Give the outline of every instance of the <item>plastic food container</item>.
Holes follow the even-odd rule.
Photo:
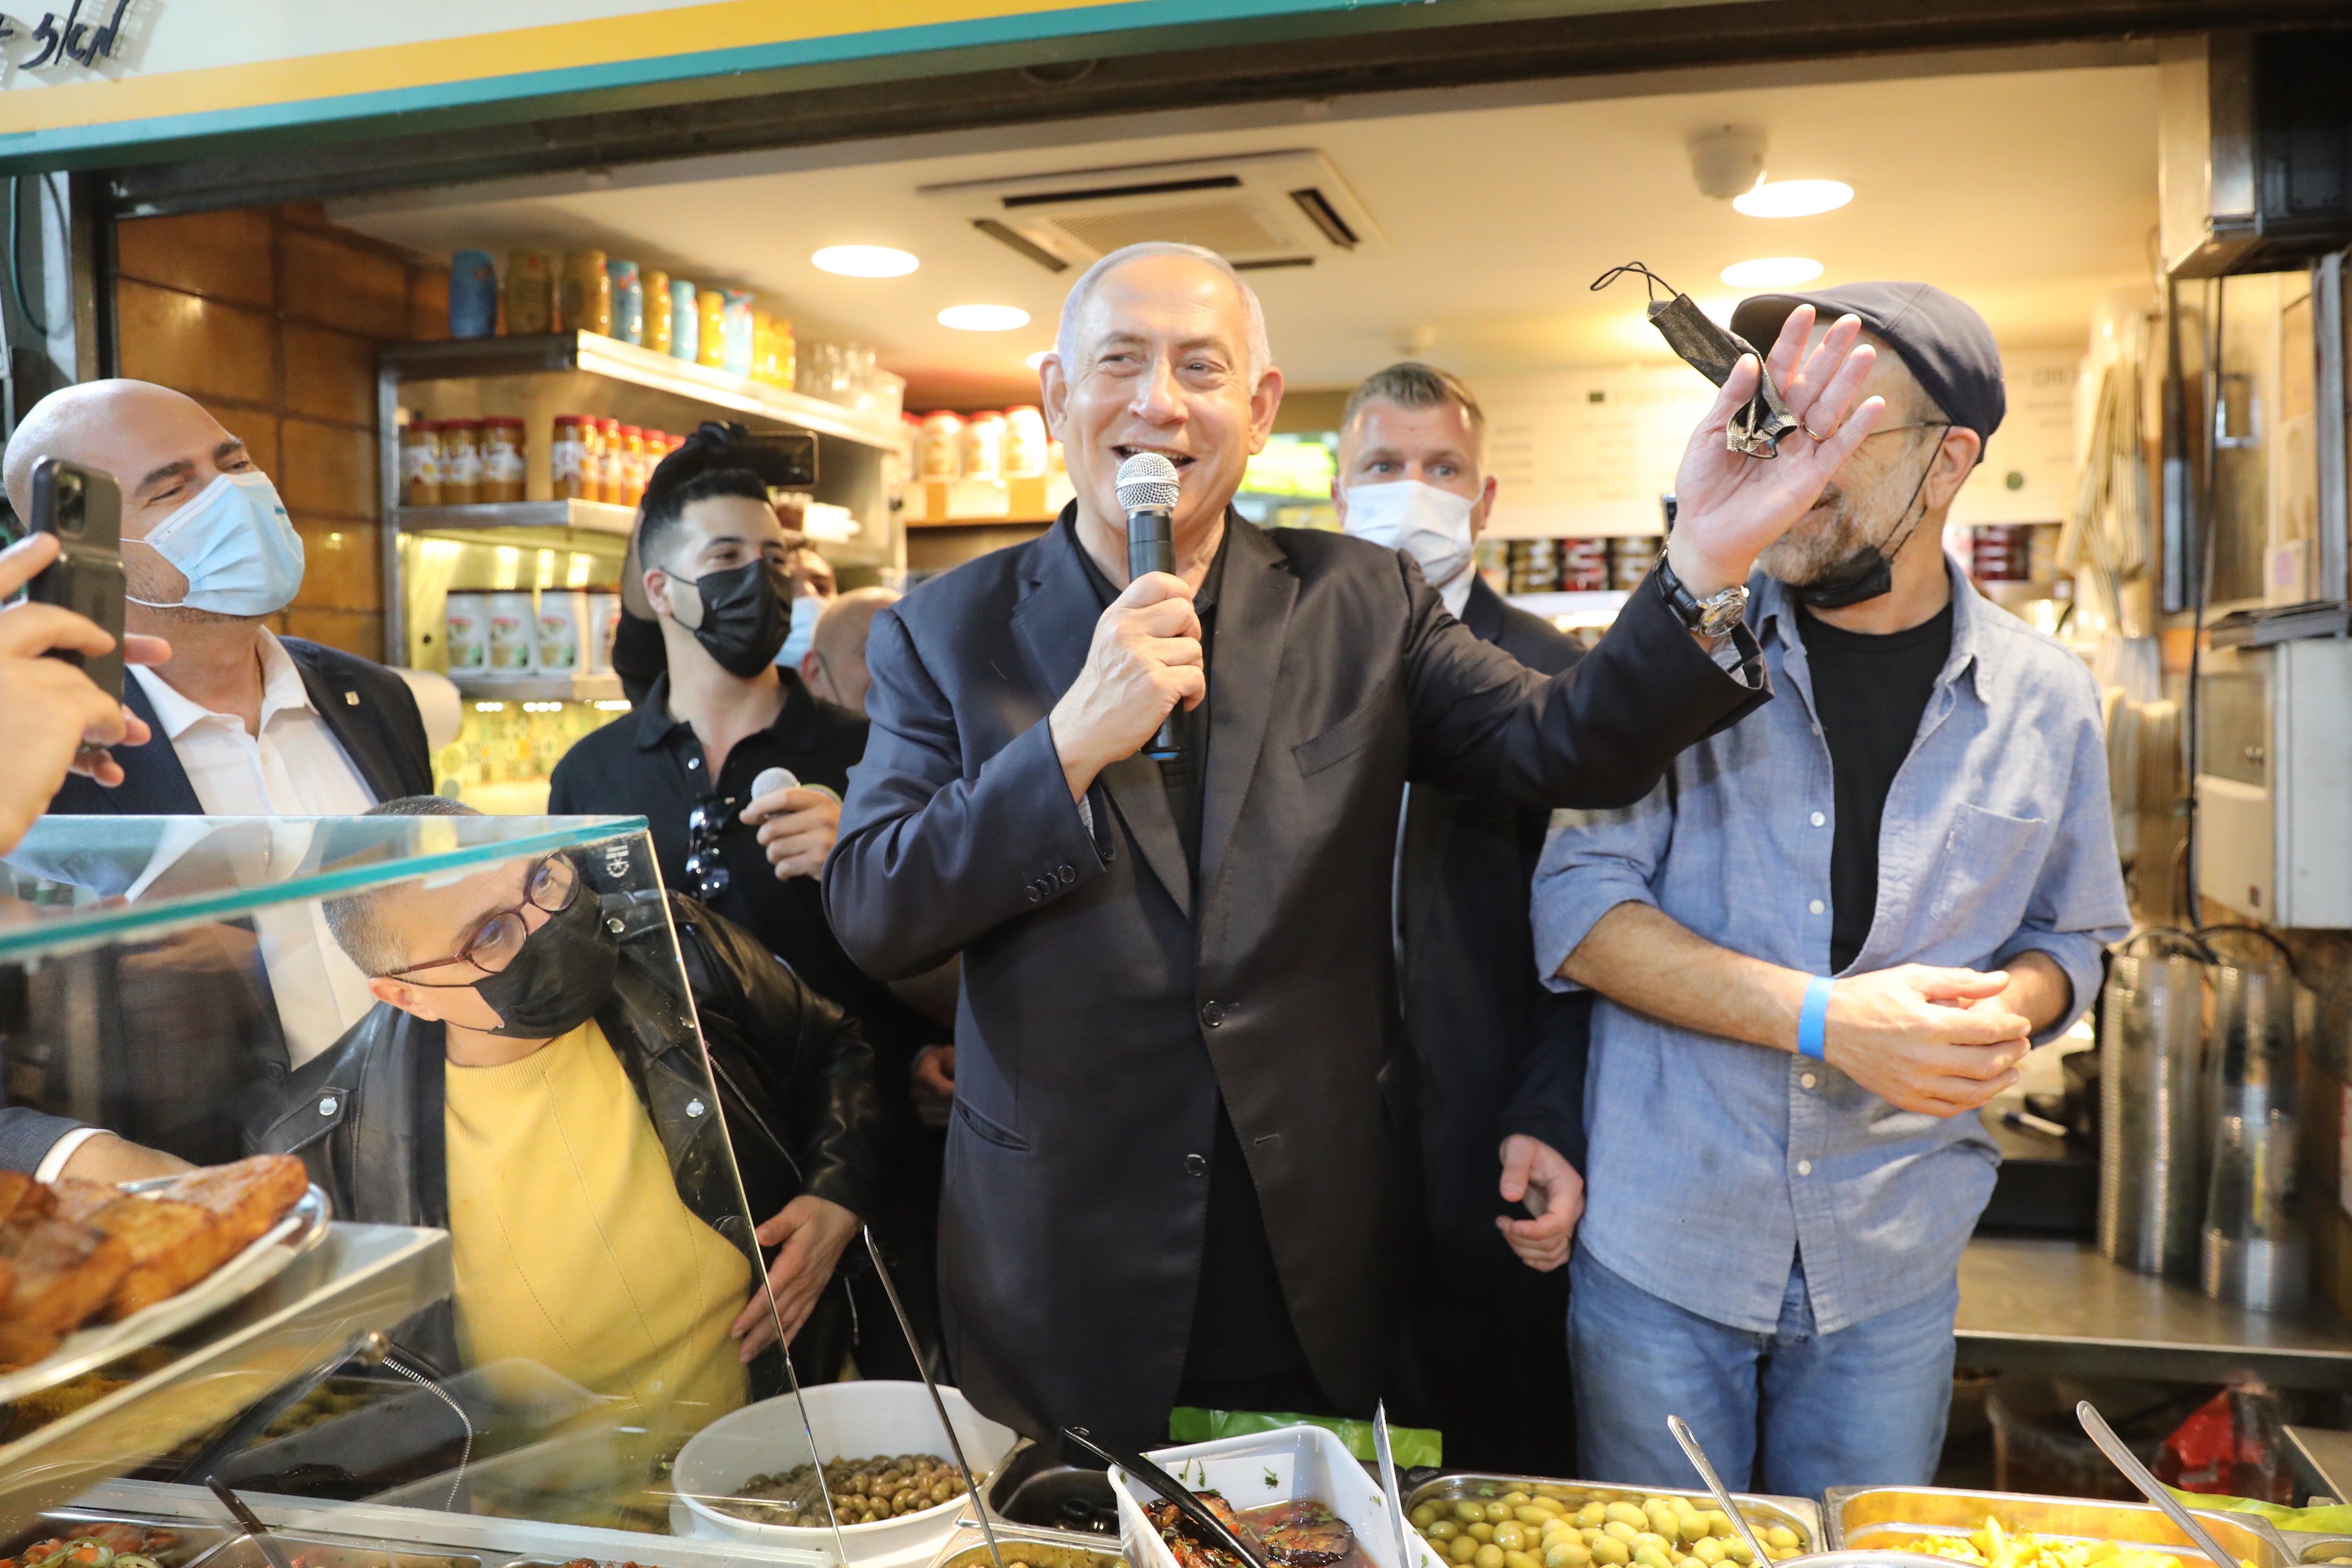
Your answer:
[[[446,505],[478,504],[481,498],[482,465],[482,428],[478,419],[457,419],[439,422],[441,466],[441,503]]]
[[[974,413],[964,425],[961,434],[962,474],[967,479],[1000,480],[1004,477],[1007,421],[1003,414],[997,411]]]
[[[644,318],[642,346],[666,355],[671,352],[673,338],[674,304],[671,280],[665,271],[649,269],[643,272],[641,281]]]
[[[532,670],[537,631],[533,595],[530,591],[488,593],[483,595],[487,623],[488,672],[494,675],[523,675]]]
[[[448,668],[452,673],[480,672],[488,668],[488,607],[481,592],[449,592],[445,613],[445,647]]]
[[[551,495],[557,500],[589,499],[585,475],[586,438],[583,427],[587,422],[578,415],[558,415],[552,419],[550,455]]]
[[[1354,1531],[1360,1546],[1378,1568],[1450,1568],[1408,1527],[1408,1544],[1416,1555],[1412,1564],[1400,1564],[1382,1496],[1371,1477],[1335,1434],[1320,1426],[1305,1426],[1155,1450],[1146,1456],[1192,1489],[1218,1489],[1238,1511],[1307,1497],[1321,1502]],[[1158,1495],[1117,1468],[1110,1471],[1126,1552],[1134,1568],[1175,1568],[1174,1559],[1141,1510]]]
[[[519,502],[525,498],[524,456],[525,428],[522,418],[502,416],[485,418],[480,425],[480,478],[479,499],[486,503]]]
[[[583,649],[586,671],[593,674],[612,673],[612,648],[622,612],[620,594],[613,592],[592,592],[587,595],[588,638]]]
[[[678,1500],[672,1507],[672,1529],[677,1534],[831,1552],[835,1549],[834,1530],[755,1522],[722,1512],[704,1500],[729,1496],[749,1476],[782,1472],[811,1460],[795,1396],[788,1395],[748,1405],[715,1422],[685,1444],[672,1469]],[[823,1458],[920,1452],[951,1458],[928,1392],[920,1382],[861,1381],[811,1386],[803,1393]],[[890,1521],[844,1527],[839,1533],[850,1563],[860,1568],[923,1568],[950,1539],[969,1500],[962,1497]],[[957,1389],[940,1388],[966,1458],[982,1478],[1012,1448],[1015,1434],[979,1415]]]
[[[572,674],[581,671],[589,631],[589,596],[584,591],[546,591],[540,593],[536,626],[535,669],[543,674]]]
[[[403,504],[409,506],[430,506],[441,504],[441,461],[438,426],[431,420],[413,420],[401,430],[401,454],[403,482]]]
[[[609,259],[606,264],[611,302],[613,336],[627,343],[643,344],[646,321],[646,298],[637,262],[622,259]]]
[[[963,470],[962,435],[965,423],[962,416],[951,411],[940,410],[926,415],[921,423],[921,438],[916,463],[919,478],[928,481],[947,481],[961,477]]]
[[[1005,428],[1003,468],[1006,478],[1039,478],[1046,474],[1048,463],[1048,432],[1040,409],[1034,405],[1013,405],[1004,411]]]

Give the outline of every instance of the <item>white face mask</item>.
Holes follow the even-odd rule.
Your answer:
[[[150,546],[187,578],[188,589],[175,606],[131,597],[131,602],[154,607],[190,607],[243,618],[270,615],[290,604],[300,585],[306,566],[302,542],[271,481],[258,471],[221,475],[140,540],[124,542]]]
[[[1416,480],[1395,480],[1346,488],[1346,533],[1413,556],[1432,587],[1442,587],[1468,567],[1473,556],[1473,500]]]
[[[790,627],[787,637],[775,660],[778,665],[796,669],[812,646],[816,623],[828,601],[819,596],[804,595],[792,600]]]

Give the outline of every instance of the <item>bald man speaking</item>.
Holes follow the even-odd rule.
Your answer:
[[[877,975],[907,976],[961,952],[964,981],[940,1250],[950,1352],[961,1386],[989,1415],[1045,1439],[1071,1423],[1139,1447],[1165,1436],[1171,1405],[1368,1415],[1391,1366],[1417,1211],[1409,1152],[1414,1129],[1391,948],[1391,874],[1401,795],[1408,780],[1521,806],[1626,805],[1646,795],[1675,753],[1763,700],[1752,642],[1737,626],[1748,563],[1800,515],[1878,412],[1873,402],[1844,416],[1870,358],[1844,322],[1801,369],[1776,349],[1775,378],[1817,434],[1766,463],[1726,452],[1724,424],[1755,387],[1752,362],[1737,372],[1685,457],[1670,572],[1643,587],[1594,652],[1557,679],[1530,672],[1450,616],[1409,555],[1327,531],[1259,530],[1229,510],[1245,467],[1268,437],[1283,387],[1255,295],[1218,256],[1155,243],[1106,256],[1075,284],[1041,374],[1044,408],[1065,448],[1077,499],[1045,535],[926,583],[877,616],[868,645],[870,737],[826,871],[827,908],[849,954]],[[1141,451],[1163,453],[1178,470],[1174,573],[1129,577],[1117,469]],[[1164,763],[1138,753],[1173,711],[1181,753]]]

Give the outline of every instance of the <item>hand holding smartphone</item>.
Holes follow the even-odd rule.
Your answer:
[[[59,555],[29,584],[28,598],[75,613],[97,625],[112,638],[112,647],[103,654],[88,654],[64,647],[48,649],[48,655],[82,668],[101,691],[119,701],[122,698],[124,673],[122,646],[126,580],[121,555],[121,496],[115,481],[107,474],[57,458],[44,458],[32,472],[32,527],[58,539]]]

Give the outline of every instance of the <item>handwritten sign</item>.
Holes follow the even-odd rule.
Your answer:
[[[122,24],[133,0],[74,0],[63,16],[54,11],[45,12],[36,24],[0,12],[0,46],[20,38],[29,38],[34,52],[22,60],[16,68],[34,72],[75,65],[88,70],[114,57],[122,38]]]

